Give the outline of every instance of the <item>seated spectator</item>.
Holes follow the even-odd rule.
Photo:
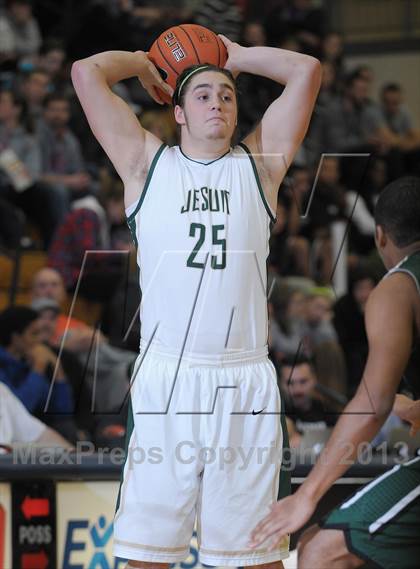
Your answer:
[[[389,138],[391,146],[399,149],[403,153],[404,167],[405,171],[416,175],[420,175],[420,129],[416,128],[413,118],[411,114],[404,104],[404,96],[403,91],[400,85],[396,83],[388,83],[382,88],[381,95],[381,111],[383,119],[389,131]]]
[[[45,71],[41,69],[36,68],[23,75],[18,88],[19,92],[26,104],[28,116],[31,121],[32,125],[36,128],[43,115],[43,106],[45,99],[49,92],[51,79],[49,74]]]
[[[310,274],[309,259],[309,242],[303,237],[298,235],[302,218],[302,196],[306,194],[307,190],[306,180],[309,178],[306,169],[294,168],[292,175],[293,182],[290,188],[281,188],[276,213],[276,221],[272,229],[270,239],[270,251],[268,262],[271,269],[276,271],[281,276],[287,276],[294,275],[309,278]]]
[[[366,255],[375,247],[374,240],[375,225],[373,216],[369,210],[366,202],[360,193],[351,189],[346,189],[341,183],[340,167],[338,158],[330,156],[324,158],[313,200],[311,207],[311,219],[317,216],[319,220],[320,213],[318,200],[325,200],[329,194],[332,198],[328,209],[328,213],[332,214],[336,208],[336,216],[331,216],[328,224],[336,220],[346,220],[349,227],[348,237],[350,252],[359,255]],[[335,205],[332,204],[335,199]]]
[[[242,38],[240,42],[242,46],[243,45],[247,47],[263,46],[267,45],[266,32],[262,21],[258,20],[250,20],[244,23],[242,33]]]
[[[33,16],[31,0],[7,0],[7,8],[3,16],[0,16],[0,62],[7,60],[18,60],[24,57],[28,62],[35,58],[39,50],[41,43],[41,36],[38,24]]]
[[[141,118],[141,123],[143,128],[155,135],[166,144],[170,146],[174,144],[176,140],[176,122],[174,125],[173,114],[163,110],[152,110],[142,113]]]
[[[70,201],[82,197],[90,192],[91,184],[91,178],[86,170],[81,152],[80,143],[68,126],[70,115],[69,102],[65,96],[52,94],[47,97],[44,104],[44,115],[37,132],[40,143],[42,164],[41,175],[41,180],[61,196],[63,212],[68,212]]]
[[[0,91],[0,197],[23,210],[28,217],[38,225],[43,239],[44,247],[48,247],[56,227],[60,222],[60,203],[53,191],[39,182],[41,167],[40,147],[35,137],[25,128],[24,103],[14,92],[8,90]]]
[[[41,418],[48,424],[53,426],[70,440],[76,440],[74,425],[65,415],[72,412],[73,406],[73,397],[71,388],[67,381],[63,370],[54,353],[39,340],[40,326],[37,312],[27,307],[18,306],[5,309],[0,315],[0,381],[9,387],[15,396],[19,398],[28,411]]]
[[[371,215],[373,215],[375,205],[380,193],[386,185],[389,176],[388,175],[387,163],[382,157],[371,157],[362,183],[359,187],[359,191]]]
[[[5,384],[0,383],[0,446],[18,443],[34,443],[48,447],[55,446],[69,449],[73,448],[71,444],[58,433],[30,414],[25,407],[20,401],[10,390]]]
[[[324,26],[325,18],[322,9],[313,6],[312,0],[291,0],[287,2],[275,2],[271,4],[272,9],[268,13],[265,20],[269,43],[271,45],[276,45],[287,35],[292,35],[296,37],[300,44],[302,52],[319,57],[321,48],[321,39],[324,33]]]
[[[12,204],[0,197],[0,246],[10,250],[15,250],[24,244],[24,239],[23,239],[25,223],[25,217],[21,211],[13,206]]]
[[[313,354],[316,347],[325,342],[337,342],[337,335],[331,320],[332,318],[332,297],[330,291],[324,288],[314,288],[307,296],[304,317],[304,322],[302,328],[302,335],[305,348],[309,354]]]
[[[223,34],[231,40],[235,42],[239,41],[242,21],[242,15],[235,0],[205,0],[199,4],[194,16],[194,21],[198,24],[213,30],[217,30],[217,33]]]
[[[368,343],[364,319],[364,314],[367,301],[369,296],[376,284],[376,278],[367,270],[359,269],[352,272],[350,279],[349,292],[340,298],[334,305],[334,313],[333,322],[341,346],[345,356],[347,375],[348,397],[353,396],[360,382],[367,359],[368,351]]]
[[[50,298],[38,298],[33,301],[31,307],[39,313],[40,331],[40,340],[60,357],[60,363],[72,387],[76,399],[74,413],[75,419],[78,429],[78,440],[91,440],[100,447],[104,442],[107,447],[121,446],[121,438],[125,433],[125,413],[105,414],[97,413],[97,405],[91,383],[86,375],[86,370],[75,354],[54,344],[55,332],[60,311],[60,307],[56,301]]]
[[[302,202],[302,210],[308,215],[302,222],[300,235],[306,238],[312,245],[311,255],[312,261],[312,277],[322,283],[329,283],[331,277],[333,264],[330,226],[337,221],[347,221],[347,205],[344,187],[338,181],[338,163],[336,157],[324,156],[317,177],[316,184],[311,192],[301,198]]]
[[[269,347],[275,361],[280,362],[283,358],[294,357],[300,351],[302,343],[302,330],[305,311],[305,299],[304,295],[301,291],[292,289],[288,287],[280,287],[272,291],[269,304],[270,313],[269,328]]]
[[[238,88],[239,92],[246,93],[246,97],[240,97],[238,101],[239,125],[240,130],[238,134],[240,138],[246,136],[255,126],[260,121],[265,110],[280,94],[282,87],[277,83],[266,78],[246,73],[241,73],[238,78]],[[267,42],[263,25],[257,21],[246,23],[243,32],[243,39],[240,44],[249,46],[266,45]]]
[[[322,77],[321,86],[317,101],[317,106],[324,106],[330,104],[338,94],[337,76],[335,66],[329,61],[322,61]]]
[[[283,360],[281,365],[280,384],[279,386],[284,398],[286,416],[292,420],[297,430],[302,434],[308,431],[326,429],[333,426],[336,422],[338,415],[336,411],[329,407],[327,403],[323,401],[317,390],[318,384],[316,371],[311,360],[304,356],[298,356]]]
[[[73,211],[67,215],[55,235],[49,251],[48,265],[60,272],[68,292],[74,291],[79,278],[79,274],[83,263],[86,251],[97,252],[99,254],[92,253],[85,263],[85,271],[78,290],[81,295],[93,301],[107,300],[111,297],[123,273],[123,258],[116,255],[112,250],[111,230],[113,226],[121,226],[125,220],[124,198],[123,189],[115,186],[113,190],[105,195],[101,200],[103,206],[91,198],[86,198],[73,202]]]
[[[138,354],[110,345],[105,336],[85,323],[66,314],[61,311],[57,318],[55,332],[51,342],[53,346],[63,348],[76,355],[78,359],[87,370],[88,378],[92,385],[96,378],[100,378],[102,388],[97,390],[97,401],[98,411],[103,412],[119,411],[126,398],[131,368]],[[45,268],[35,273],[32,285],[32,299],[47,298],[55,300],[62,309],[66,294],[62,278],[58,272],[50,268]],[[96,355],[91,352],[95,345]]]
[[[37,67],[49,76],[50,82],[50,86],[53,86],[55,92],[63,92],[67,89],[71,88],[71,83],[64,73],[67,54],[63,43],[60,39],[49,38],[42,45],[39,56],[37,60]]]
[[[324,35],[322,42],[322,51],[321,58],[323,62],[326,62],[333,66],[335,74],[337,89],[341,90],[345,78],[346,72],[344,64],[343,51],[344,51],[343,40],[342,36],[337,32],[332,31]]]
[[[393,160],[387,136],[385,125],[377,105],[369,100],[369,82],[356,71],[347,78],[343,95],[336,98],[322,108],[322,112],[315,114],[312,121],[310,135],[311,141],[312,155],[319,156],[323,153],[374,153],[387,156],[389,160]],[[346,158],[343,164],[344,181],[348,187],[359,187],[367,161],[356,157],[352,159]],[[390,174],[398,177],[398,163],[392,164],[394,171]]]

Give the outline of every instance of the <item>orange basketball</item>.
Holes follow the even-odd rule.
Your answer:
[[[160,72],[165,81],[175,89],[177,76],[186,68],[192,65],[208,63],[224,68],[227,58],[227,50],[220,38],[212,31],[202,26],[194,24],[184,24],[171,27],[160,35],[151,46],[148,56]],[[170,96],[158,89],[160,97],[167,103],[171,103]]]

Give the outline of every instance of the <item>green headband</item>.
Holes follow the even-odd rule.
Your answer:
[[[186,75],[177,89],[174,94],[173,98],[174,106],[176,103],[177,105],[180,98],[182,90],[186,82],[197,72],[205,70],[207,68],[212,67],[208,64],[203,64],[203,65],[191,71]]]

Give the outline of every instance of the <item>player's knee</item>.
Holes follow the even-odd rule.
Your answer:
[[[298,567],[310,567],[310,562],[314,563],[315,562],[320,563],[318,558],[320,553],[318,546],[316,542],[316,537],[320,530],[319,526],[312,526],[303,533],[299,539],[297,546],[298,556]]]
[[[360,560],[354,556],[348,551],[343,532],[340,530],[322,530],[318,528],[311,528],[299,539],[298,548],[298,569],[324,569],[326,566],[332,569],[336,567],[344,567],[348,569],[359,567]]]

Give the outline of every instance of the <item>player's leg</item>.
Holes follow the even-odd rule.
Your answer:
[[[284,566],[282,561],[274,561],[276,562],[267,563],[259,565],[249,566],[247,567],[254,567],[260,569],[284,569]]]
[[[362,488],[320,522],[321,529],[308,538],[302,538],[300,547],[299,568],[335,567],[346,568],[358,567],[367,562],[384,568],[395,567],[402,569],[412,569],[414,559],[420,558],[420,529],[419,525],[420,513],[420,456],[402,465],[398,465]]]
[[[206,446],[213,450],[213,460],[205,464],[203,475],[198,528],[199,554],[201,563],[213,566],[236,566],[282,568],[280,561],[288,557],[289,541],[287,535],[272,552],[267,549],[271,544],[255,550],[248,547],[249,536],[256,522],[263,517],[277,500],[279,487],[285,485],[289,472],[280,475],[283,456],[282,447],[286,438],[286,430],[281,412],[280,396],[274,367],[269,360],[260,358],[256,361],[232,367],[227,365],[216,373],[210,374],[207,384],[214,380],[212,402],[217,385],[232,386],[236,388],[219,390],[217,404],[212,415],[205,418]]]
[[[153,562],[148,562],[136,561],[130,560],[127,565],[125,569],[169,569],[170,565],[168,564],[157,563]]]
[[[317,526],[312,526],[303,535],[300,539],[298,545],[298,565],[299,569],[323,569],[327,567],[330,569],[351,569],[359,567],[363,565],[365,561],[355,555],[348,550],[344,534],[342,530],[322,530]]]
[[[181,562],[188,557],[195,518],[195,508],[200,487],[199,466],[196,460],[192,462],[177,460],[177,449],[180,441],[193,440],[195,416],[175,414],[180,400],[191,409],[194,402],[189,399],[195,396],[193,387],[200,383],[181,366],[178,371],[177,384],[173,391],[174,413],[156,413],[167,404],[171,395],[171,383],[177,369],[177,358],[164,358],[149,352],[140,367],[140,358],[136,361],[131,392],[127,426],[128,444],[114,521],[114,533],[113,548],[115,557],[131,560],[128,567],[153,567],[166,569],[169,564]]]

